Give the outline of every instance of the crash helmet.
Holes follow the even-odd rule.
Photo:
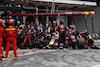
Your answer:
[[[9,25],[14,25],[14,19],[9,19],[8,22]]]
[[[3,26],[5,22],[3,19],[0,19],[0,25]]]
[[[60,24],[64,24],[64,20],[60,20]]]
[[[56,21],[53,21],[53,24],[56,24]]]
[[[56,24],[56,21],[53,21],[53,26],[56,26],[57,22]]]

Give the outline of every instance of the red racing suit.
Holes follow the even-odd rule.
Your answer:
[[[0,25],[0,53],[1,55],[1,50],[2,42],[2,36],[5,36],[4,30]],[[1,56],[0,54],[0,60],[2,60]]]
[[[17,41],[15,37],[16,35],[17,33],[18,35],[18,32],[15,28],[15,27],[11,25],[9,26],[5,29],[6,31],[6,57],[8,57],[9,49],[10,49],[10,45],[13,44],[13,48],[15,56],[16,58],[17,56],[17,54],[16,49],[17,49],[16,45]]]

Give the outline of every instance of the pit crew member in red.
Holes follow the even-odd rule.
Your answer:
[[[2,36],[6,36],[5,35],[3,27],[4,21],[3,19],[0,19],[0,55],[1,53],[2,40]],[[1,55],[0,56],[0,60],[2,60]]]
[[[6,57],[8,57],[8,55],[11,43],[13,46],[13,50],[16,58],[17,57],[18,58],[16,50],[17,49],[16,46],[17,41],[15,37],[16,35],[17,33],[18,35],[18,32],[13,25],[14,25],[14,20],[13,19],[9,19],[7,23],[8,23],[8,27],[6,29],[6,38],[7,36],[6,41]]]

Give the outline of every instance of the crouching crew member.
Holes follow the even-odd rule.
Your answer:
[[[72,28],[71,31],[71,36],[70,37],[72,41],[72,45],[71,45],[73,49],[76,49],[77,41],[78,38],[83,38],[81,36],[75,28]]]
[[[10,45],[13,44],[13,48],[15,56],[16,57],[18,58],[16,50],[17,48],[16,47],[16,43],[17,41],[15,37],[17,36],[15,35],[19,33],[18,32],[14,26],[13,27],[14,23],[14,20],[13,19],[9,19],[7,23],[9,24],[7,24],[8,26],[6,29],[6,57],[8,57],[9,49],[10,49]]]

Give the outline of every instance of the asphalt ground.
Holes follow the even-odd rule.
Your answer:
[[[92,66],[100,67],[95,65],[100,65],[100,49],[84,49],[80,50],[76,49],[77,50],[69,49],[32,49],[30,50],[20,50],[16,51],[18,52],[18,56],[21,58],[12,59],[4,60],[0,61],[0,67],[94,67]],[[13,57],[13,51],[10,51],[9,56],[9,57]]]

